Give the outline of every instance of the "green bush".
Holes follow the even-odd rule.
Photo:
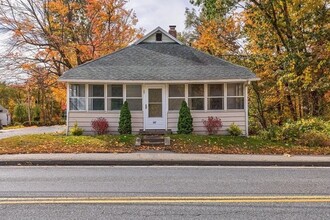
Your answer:
[[[283,140],[295,141],[300,138],[301,135],[309,131],[318,131],[326,133],[329,133],[327,123],[319,119],[315,118],[310,118],[312,119],[304,119],[294,122],[289,122],[285,123],[282,127],[281,135]]]
[[[232,136],[239,136],[243,134],[242,131],[239,126],[233,123],[232,123],[228,129],[227,130],[228,134]]]
[[[265,140],[269,140],[274,141],[282,140],[282,132],[281,127],[277,126],[272,126],[267,129],[268,130],[263,130],[259,131],[259,137],[260,137]]]
[[[191,134],[193,130],[193,118],[192,118],[190,110],[185,101],[184,100],[181,104],[180,110],[179,113],[179,117],[177,126],[178,130],[177,133],[180,134]]]
[[[28,119],[28,117],[26,105],[22,104],[18,103],[20,104],[17,104],[14,108],[14,120],[18,122],[22,123]]]
[[[74,136],[81,136],[83,134],[84,130],[78,126],[77,122],[76,121],[74,125],[70,130],[70,134]]]
[[[127,101],[126,100],[121,108],[120,113],[119,126],[118,130],[120,134],[131,134],[132,130],[131,119],[131,115]]]
[[[330,136],[322,132],[314,130],[310,130],[312,131],[307,131],[307,132],[302,134],[300,138],[297,142],[297,143],[305,146],[314,147],[323,147],[330,146]]]

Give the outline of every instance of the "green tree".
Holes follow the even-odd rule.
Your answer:
[[[179,113],[178,125],[178,134],[191,134],[193,130],[193,118],[192,118],[190,110],[185,101],[183,101],[181,105]]]
[[[119,127],[118,130],[120,134],[131,134],[132,130],[131,119],[131,114],[129,108],[128,103],[126,100],[121,108],[120,113]]]
[[[14,109],[14,120],[21,123],[25,122],[28,118],[27,112],[27,108],[26,105],[20,103],[16,105]]]

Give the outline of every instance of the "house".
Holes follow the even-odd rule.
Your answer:
[[[7,126],[8,125],[11,123],[11,119],[9,111],[2,106],[0,104],[0,115],[1,125]]]
[[[226,129],[233,123],[237,124],[242,130],[244,134],[248,136],[248,86],[250,82],[258,80],[252,72],[246,68],[212,56],[185,45],[176,38],[175,26],[170,26],[169,33],[158,27],[133,44],[125,48],[69,70],[60,77],[60,81],[67,83],[67,125],[69,130],[77,122],[79,127],[83,128],[87,134],[92,133],[91,121],[101,116],[108,120],[110,127],[110,132],[117,133],[121,105],[125,100],[128,102],[132,117],[132,127],[133,133],[138,133],[140,129],[146,130],[151,129],[170,129],[176,133],[180,104],[185,100],[190,108],[193,118],[194,133],[207,134],[202,121],[210,116],[216,116],[222,120],[223,126],[220,133],[226,133]]]

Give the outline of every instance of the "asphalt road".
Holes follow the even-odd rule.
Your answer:
[[[0,167],[0,219],[330,219],[330,168],[235,167]]]
[[[48,126],[34,127],[30,127],[14,129],[4,130],[0,130],[0,139],[8,138],[9,137],[25,135],[32,134],[36,134],[53,133],[57,133],[64,132],[65,130],[65,125],[56,125],[52,126]]]

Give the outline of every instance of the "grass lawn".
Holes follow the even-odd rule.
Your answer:
[[[171,135],[171,146],[143,146],[135,147],[134,145],[136,136],[132,135],[116,135],[94,136],[66,136],[62,134],[39,134],[37,135],[31,135],[12,137],[0,140],[0,154],[9,154],[48,153],[126,153],[139,151],[149,149],[171,151],[181,153],[207,153],[240,154],[280,154],[309,155],[330,155],[330,147],[309,147],[299,146],[289,143],[265,141],[254,137],[248,137],[212,136],[190,135]]]

